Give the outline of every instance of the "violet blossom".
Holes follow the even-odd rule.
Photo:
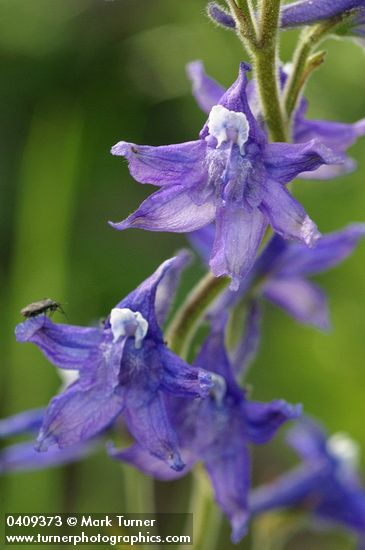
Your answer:
[[[97,444],[96,441],[76,444],[70,447],[62,449],[55,447],[50,448],[47,453],[40,453],[35,450],[33,438],[28,440],[16,443],[3,447],[0,451],[0,474],[4,475],[9,473],[42,469],[59,466],[83,459],[96,449]],[[35,409],[20,413],[4,419],[0,420],[0,439],[22,435],[33,436],[41,427],[44,419],[45,409]]]
[[[293,27],[312,24],[322,20],[329,19],[338,16],[357,8],[365,7],[365,0],[300,0],[283,6],[281,13],[281,27],[284,28]]]
[[[248,517],[248,506],[247,501],[250,484],[250,460],[248,447],[250,443],[263,444],[272,438],[283,423],[299,416],[301,412],[301,406],[292,406],[282,400],[276,400],[269,403],[264,403],[248,400],[245,391],[238,386],[224,343],[224,322],[216,322],[201,349],[195,361],[196,368],[204,368],[213,372],[220,384],[216,384],[215,388],[207,399],[199,401],[183,399],[170,401],[171,418],[177,433],[181,448],[181,456],[187,467],[181,472],[174,472],[162,461],[151,455],[145,447],[138,443],[127,449],[118,450],[111,446],[110,453],[114,457],[127,462],[149,475],[161,480],[171,480],[182,476],[198,462],[202,461],[211,481],[217,503],[230,520],[232,528],[232,540],[237,543],[246,533]]]
[[[342,155],[333,152],[315,139],[300,144],[268,143],[266,135],[252,114],[246,92],[248,66],[242,62],[237,80],[213,107],[197,141],[159,147],[141,146],[121,141],[111,149],[113,154],[123,156],[128,160],[130,173],[138,182],[157,185],[162,188],[144,201],[139,208],[124,221],[110,224],[118,230],[134,227],[155,231],[184,232],[194,231],[215,221],[216,232],[210,260],[211,271],[217,276],[228,275],[232,278],[231,288],[235,290],[251,268],[268,223],[283,237],[300,241],[314,247],[320,235],[316,225],[301,206],[286,189],[286,185],[301,173],[315,170],[324,164],[343,163]]]
[[[308,278],[337,266],[351,254],[358,243],[365,235],[365,223],[353,223],[341,230],[326,234],[319,240],[316,247],[311,249],[299,243],[288,243],[277,234],[271,239],[256,261],[253,268],[241,285],[238,292],[226,291],[213,307],[210,313],[212,317],[223,310],[234,307],[240,300],[246,300],[248,310],[244,332],[244,336],[237,349],[237,361],[234,362],[238,370],[246,368],[257,352],[260,340],[261,301],[267,300],[285,311],[297,321],[326,331],[330,325],[326,294]],[[214,236],[214,228],[209,227],[190,234],[189,239],[205,261],[208,261],[209,253]]]
[[[261,514],[273,510],[289,508],[298,508],[311,514],[315,519],[342,526],[361,536],[365,536],[365,492],[359,477],[358,446],[345,434],[339,433],[328,437],[320,425],[310,420],[306,420],[301,422],[289,432],[288,442],[302,458],[302,465],[271,483],[258,488],[250,494],[250,510],[253,515]]]
[[[163,322],[173,295],[177,274],[186,261],[186,254],[182,253],[176,257],[163,263],[157,271],[114,307],[102,328],[88,328],[54,323],[44,314],[27,320],[17,326],[16,335],[19,342],[34,342],[53,364],[62,369],[79,371],[79,378],[51,401],[46,411],[37,442],[37,450],[44,451],[55,444],[62,449],[90,440],[110,426],[118,416],[122,414],[127,427],[136,440],[153,455],[164,461],[173,469],[179,470],[185,467],[180,455],[176,434],[171,425],[166,407],[167,394],[194,398],[207,396],[214,385],[214,375],[204,370],[191,367],[166,347],[159,323]]]
[[[351,124],[332,121],[318,120],[310,120],[305,117],[308,107],[308,102],[302,97],[293,119],[292,136],[294,143],[305,143],[316,138],[324,145],[343,158],[343,163],[330,165],[324,164],[315,170],[299,174],[299,178],[312,179],[330,179],[352,171],[356,166],[355,161],[345,154],[347,149],[355,143],[357,139],[365,134],[365,118]],[[203,64],[199,59],[188,64],[187,69],[187,74],[192,84],[193,95],[202,110],[207,113],[219,102],[226,89],[206,74]],[[256,82],[252,80],[248,83],[247,90],[248,102],[251,110],[255,115],[257,119],[261,118],[261,109],[258,96]],[[285,84],[290,67],[281,68],[281,87]]]

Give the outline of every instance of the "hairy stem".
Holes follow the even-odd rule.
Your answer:
[[[257,32],[254,11],[250,0],[226,0],[231,12],[231,14],[235,21],[238,35],[241,39],[246,47],[250,49],[251,45],[257,45]]]
[[[230,282],[230,277],[216,277],[209,272],[196,286],[178,311],[169,328],[167,335],[167,339],[170,349],[182,357],[186,357],[193,337],[203,315],[207,309],[221,292],[226,289]]]
[[[272,141],[287,141],[285,118],[280,98],[280,94],[278,78],[278,31],[281,0],[262,0],[260,13],[259,36],[259,41],[257,46],[253,51],[256,78],[264,116],[268,129],[270,137]]]

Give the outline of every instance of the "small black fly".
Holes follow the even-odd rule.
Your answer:
[[[48,312],[51,314],[57,311],[64,313],[64,311],[60,303],[56,302],[51,299],[47,298],[42,300],[32,303],[24,307],[20,312],[23,317],[28,318],[34,317],[40,314],[45,314]]]

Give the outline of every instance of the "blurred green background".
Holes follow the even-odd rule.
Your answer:
[[[138,230],[117,233],[106,224],[107,220],[119,221],[128,215],[153,189],[133,183],[125,162],[108,154],[111,146],[121,139],[155,145],[194,139],[205,120],[192,98],[185,74],[185,64],[194,59],[203,59],[209,73],[226,86],[233,81],[244,52],[233,34],[216,28],[204,17],[205,0],[0,0],[0,171],[1,175],[0,226],[1,261],[0,272],[0,310],[1,330],[0,411],[2,416],[46,404],[60,384],[56,369],[47,363],[36,348],[14,343],[14,325],[20,321],[19,309],[32,301],[49,296],[65,304],[68,323],[85,325],[107,314],[111,307],[186,242],[181,235],[148,233]],[[306,411],[320,417],[331,431],[345,431],[358,440],[365,451],[364,405],[365,383],[365,279],[364,274],[365,244],[360,245],[355,255],[340,267],[318,278],[320,285],[328,291],[334,329],[328,335],[297,325],[281,311],[266,305],[262,348],[249,377],[256,399],[282,398],[303,403]],[[137,494],[140,477],[100,453],[81,464],[51,471],[10,475],[0,480],[1,506],[4,511],[41,512],[60,510],[114,512],[128,511],[124,486],[131,480]],[[333,41],[326,44],[328,54],[325,66],[315,74],[307,90],[311,116],[351,122],[365,116],[365,56],[354,44]],[[352,221],[365,221],[365,138],[351,150],[360,165],[357,172],[330,182],[298,182],[293,190],[323,232],[338,229]],[[256,452],[255,477],[267,480],[295,461],[293,455],[281,445],[279,440]],[[288,544],[286,549],[351,549],[354,543],[339,533],[333,535],[304,533]],[[170,485],[157,484],[157,501],[160,511],[184,511],[190,478]],[[288,31],[283,38],[282,60],[289,61],[297,33]],[[183,287],[186,291],[203,271],[197,264],[184,278]],[[220,547],[229,548],[229,530],[225,523]],[[249,538],[238,547],[248,549],[251,543]]]

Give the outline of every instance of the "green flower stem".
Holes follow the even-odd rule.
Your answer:
[[[254,11],[250,0],[226,0],[231,12],[231,14],[235,21],[238,35],[241,39],[246,47],[250,50],[250,45],[257,45],[257,31]]]
[[[250,1],[244,0],[226,0],[236,24],[237,34],[250,55],[254,65],[263,112],[272,141],[286,141],[287,137],[284,110],[280,100],[278,77],[278,32],[281,0],[262,0],[259,21],[259,28],[257,28],[256,17]]]
[[[194,550],[212,550],[217,547],[220,527],[221,528],[222,516],[220,511],[213,500],[209,482],[205,474],[201,469],[197,468],[194,474],[194,479],[191,496],[191,503],[190,510],[193,514],[194,530]]]
[[[252,550],[283,550],[287,547],[287,543],[299,532],[306,528],[308,523],[308,519],[306,515],[300,512],[285,512],[279,513],[273,512],[256,518],[253,524],[252,535]]]
[[[128,513],[149,514],[155,513],[154,480],[150,477],[130,466],[126,464],[122,464],[123,480],[123,491],[124,511]],[[140,550],[149,550],[149,545],[141,545]]]
[[[259,31],[259,41],[257,47],[253,49],[253,54],[256,76],[263,112],[271,140],[282,142],[287,141],[287,136],[284,112],[280,98],[278,78],[278,31],[281,0],[263,0],[261,4]]]
[[[284,93],[284,99],[286,114],[289,121],[295,109],[300,93],[313,69],[317,67],[323,59],[323,53],[319,53],[318,64],[312,62],[317,58],[310,57],[314,49],[329,33],[341,21],[341,17],[336,17],[303,31],[294,54],[293,63],[293,68],[287,82]]]
[[[264,47],[269,44],[275,44],[277,36],[279,24],[281,0],[262,0],[260,6],[260,47]]]
[[[257,78],[259,92],[265,120],[268,128],[271,140],[275,142],[283,142],[287,141],[287,136],[284,116],[279,94],[277,78],[277,59],[276,48],[271,47],[266,50],[257,50],[255,57],[255,70]]]
[[[178,311],[169,328],[167,335],[167,341],[170,348],[177,354],[184,358],[186,358],[193,337],[204,313],[220,293],[227,288],[230,282],[230,277],[216,277],[210,272],[203,277],[192,291],[185,302]]]

